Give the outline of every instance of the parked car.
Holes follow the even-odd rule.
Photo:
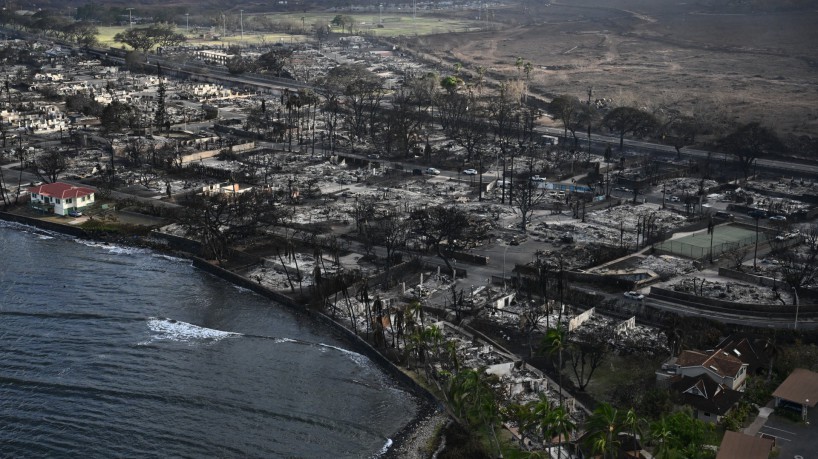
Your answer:
[[[715,217],[725,219],[731,219],[733,218],[733,214],[727,212],[721,211],[717,211],[714,215]]]
[[[533,182],[543,182],[546,180],[545,177],[542,177],[538,175],[534,175],[529,179]]]
[[[68,215],[72,217],[79,217],[83,215],[84,214],[80,211],[75,209],[68,211]]]
[[[767,213],[765,211],[755,209],[757,210],[752,210],[748,212],[748,216],[755,219],[763,219],[767,217]]]
[[[368,153],[367,158],[374,159],[379,159],[380,157],[380,155],[378,154],[369,154]]]
[[[671,196],[670,199],[671,202],[680,202],[680,198],[677,196]]]
[[[431,175],[438,175],[440,174],[440,170],[437,169],[432,167],[430,167],[425,170],[425,172],[426,174]]]
[[[463,174],[468,175],[477,175],[478,173],[478,171],[474,169],[465,169],[463,172]]]
[[[778,215],[774,216],[772,216],[768,219],[771,221],[780,222],[786,222],[787,220],[788,219],[784,216]]]
[[[629,291],[624,293],[624,297],[630,299],[638,301],[640,301],[644,299],[644,295],[639,293],[635,291]]]

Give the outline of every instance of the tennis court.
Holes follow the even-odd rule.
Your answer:
[[[665,241],[656,245],[655,249],[695,259],[709,257],[711,248],[711,236],[706,230],[674,239]],[[739,247],[754,244],[756,240],[756,230],[733,225],[721,225],[714,227],[712,235],[712,244],[713,256],[716,257],[726,251]],[[767,241],[767,235],[762,231],[758,232],[758,242],[763,243]]]

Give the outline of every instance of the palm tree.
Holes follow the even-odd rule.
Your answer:
[[[500,419],[500,413],[495,394],[487,380],[486,372],[482,369],[468,369],[457,373],[451,381],[449,391],[449,396],[458,418],[465,420],[474,428],[487,428],[490,432],[493,443],[497,450],[498,455],[502,455],[500,445],[496,433],[496,425]]]
[[[430,344],[434,352],[435,361],[441,361],[441,347],[444,341],[444,336],[440,328],[436,325],[432,325],[424,329],[424,338],[427,343]]]
[[[669,459],[677,455],[671,447],[674,438],[674,434],[668,424],[665,416],[662,416],[659,420],[650,425],[650,433],[651,443],[656,443],[657,445],[654,451],[654,457],[658,459]]]
[[[542,343],[542,348],[547,354],[552,356],[556,353],[558,356],[558,373],[560,406],[563,407],[562,382],[563,356],[563,352],[567,343],[566,342],[567,334],[559,322],[556,328],[548,329]]]
[[[534,416],[532,410],[533,402],[525,404],[512,403],[503,408],[503,414],[506,420],[512,422],[517,425],[519,435],[518,440],[518,446],[522,449],[527,449],[524,440],[526,433],[534,423]]]
[[[561,457],[562,445],[569,439],[572,432],[576,430],[576,426],[573,422],[569,414],[564,407],[560,406],[555,408],[550,412],[548,421],[550,428],[550,432],[551,438],[558,437],[558,457]]]
[[[611,405],[606,403],[602,403],[596,408],[586,424],[588,434],[585,440],[587,444],[591,447],[592,452],[602,454],[603,459],[610,458],[615,458],[620,443],[617,435],[621,432],[623,425],[619,411]]]
[[[544,394],[541,394],[538,400],[530,403],[531,407],[532,418],[543,437],[546,443],[550,438],[550,424],[549,424],[551,413],[553,409],[550,402]]]
[[[638,439],[641,444],[642,428],[646,421],[638,416],[634,409],[632,407],[624,414],[624,419],[622,423],[624,428],[626,429],[633,439],[635,443]]]

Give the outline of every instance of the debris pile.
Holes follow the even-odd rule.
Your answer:
[[[792,295],[784,288],[767,287],[732,281],[717,281],[693,277],[688,277],[671,284],[670,288],[675,291],[710,298],[738,303],[742,303],[778,305],[784,306],[793,304]]]
[[[684,259],[668,255],[653,256],[651,255],[638,260],[637,268],[653,271],[663,279],[668,279],[696,271],[696,268],[692,260]]]

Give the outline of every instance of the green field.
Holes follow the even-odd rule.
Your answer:
[[[709,255],[711,244],[711,235],[706,232],[699,232],[683,237],[665,241],[655,246],[656,249],[687,257],[698,259]],[[756,239],[756,231],[732,225],[715,226],[712,236],[713,255],[717,256],[723,252],[739,246],[754,244]],[[759,243],[767,241],[767,234],[759,231],[758,237]]]
[[[228,36],[223,37],[219,40],[213,40],[201,39],[198,35],[191,33],[188,37],[188,43],[192,44],[216,46],[216,45],[247,44],[253,44],[287,42],[287,43],[304,41],[310,39],[303,35],[297,35],[281,33],[272,33],[258,34],[250,32],[245,32],[243,41],[241,35],[230,35],[228,30]],[[126,27],[116,26],[99,27],[99,32],[98,39],[101,45],[118,48],[123,47],[130,49],[127,45],[115,42],[113,38],[115,34],[125,30]],[[184,33],[184,29],[180,29],[180,32]]]
[[[418,16],[413,19],[411,14],[401,15],[383,14],[382,27],[378,27],[379,14],[351,15],[357,22],[353,29],[356,34],[361,34],[390,37],[395,36],[425,35],[442,33],[463,32],[477,29],[484,24],[474,21],[467,21]],[[310,35],[281,33],[260,33],[246,27],[243,39],[238,31],[226,29],[226,35],[217,40],[200,39],[198,33],[194,33],[191,25],[191,32],[188,37],[189,43],[204,45],[256,44],[286,42],[286,43],[297,42],[313,39]],[[310,29],[312,24],[320,21],[329,22],[335,17],[335,13],[307,13],[303,14],[282,14],[268,15],[272,20],[293,25],[293,29]],[[119,48],[125,46],[113,40],[114,35],[125,30],[128,26],[106,26],[98,28],[99,32],[98,39],[101,45]],[[185,34],[184,24],[176,29]],[[250,15],[244,15],[246,23],[250,22]],[[215,33],[221,35],[221,29],[215,28]],[[340,32],[340,28],[334,29]]]

